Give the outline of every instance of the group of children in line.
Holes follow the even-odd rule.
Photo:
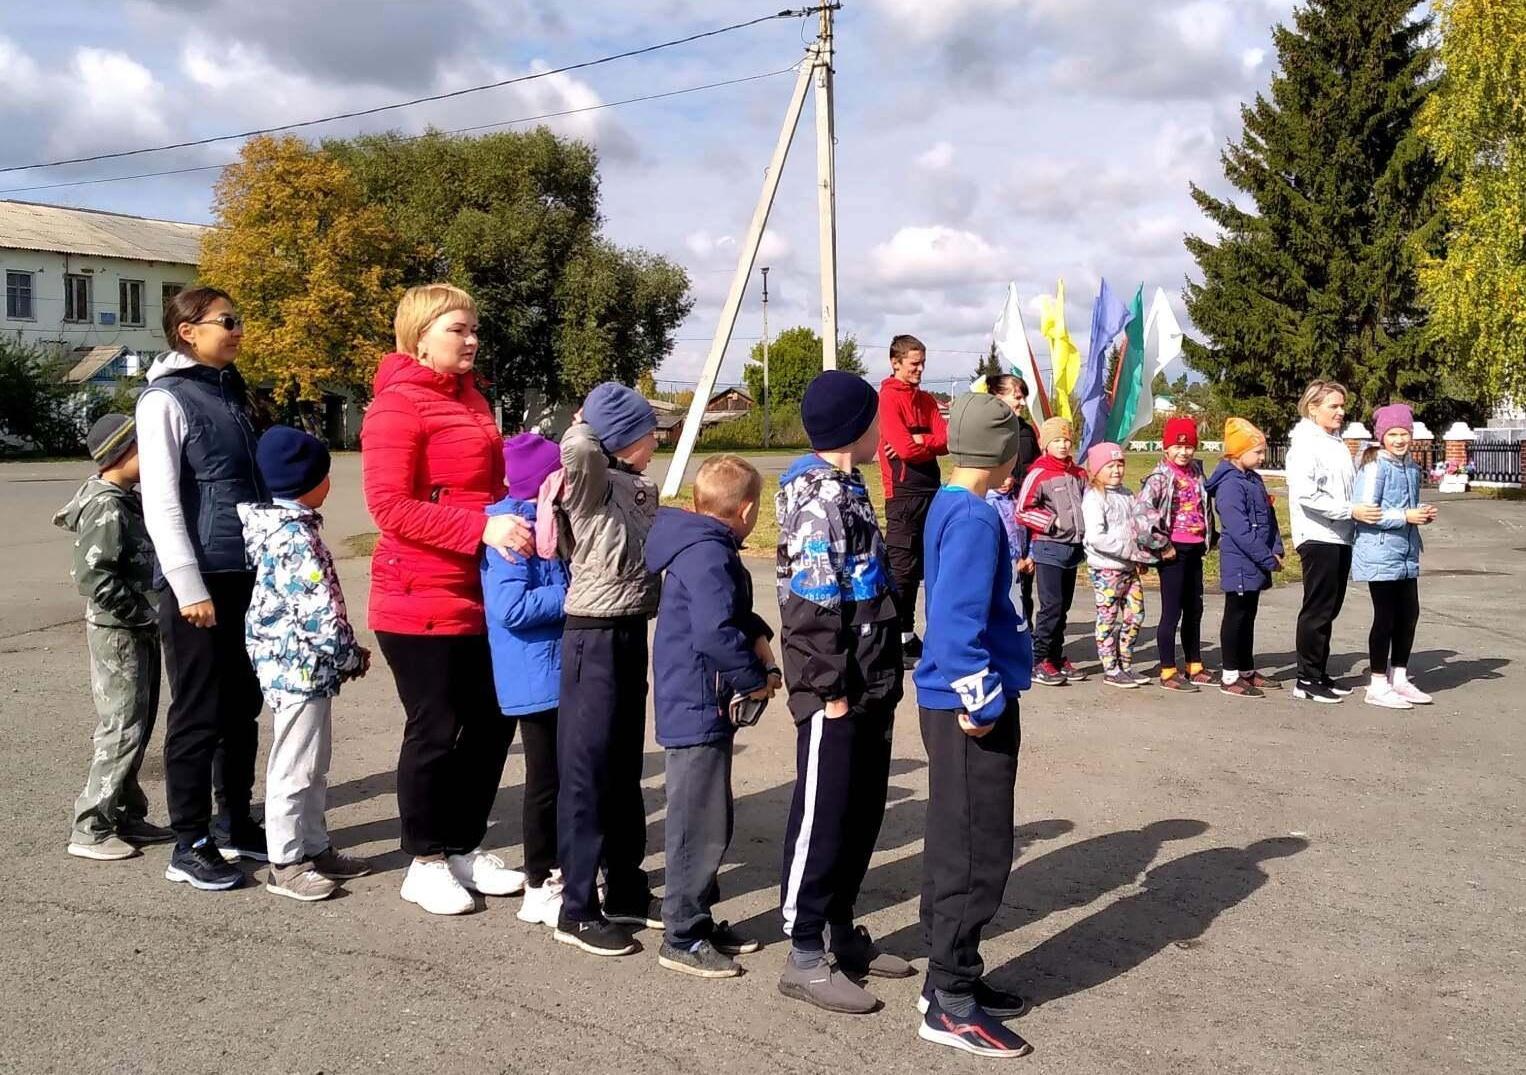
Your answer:
[[[637,951],[628,927],[662,928],[661,966],[710,979],[741,974],[735,958],[760,946],[713,915],[733,825],[732,763],[735,737],[781,689],[797,729],[795,785],[784,831],[780,899],[789,947],[778,990],[833,1012],[866,1013],[879,1005],[862,980],[915,974],[907,961],[878,947],[853,912],[884,817],[895,710],[903,695],[902,633],[885,544],[859,468],[877,455],[878,397],[862,378],[832,370],[809,384],[801,417],[813,450],[785,471],[776,497],[779,657],[738,551],[757,523],[764,482],[755,467],[732,454],[708,458],[695,476],[692,511],[661,507],[644,470],[655,446],[655,414],[633,390],[613,383],[596,387],[560,444],[526,433],[504,443],[507,496],[488,513],[519,515],[535,529],[533,555],[484,550],[481,568],[498,708],[525,728],[523,920],[553,927],[555,940],[604,957]],[[1220,468],[1205,482],[1191,420],[1167,423],[1165,456],[1136,498],[1125,488],[1122,448],[1103,443],[1074,463],[1070,423],[1050,418],[1039,430],[1040,455],[1018,487],[1011,481],[1023,424],[999,395],[967,393],[952,402],[948,433],[953,469],[931,503],[926,524],[926,639],[913,675],[929,777],[921,927],[929,955],[919,1036],[984,1056],[1022,1055],[1031,1047],[1001,1021],[1026,1012],[1027,1002],[984,981],[979,935],[998,909],[1011,866],[1021,691],[1085,677],[1064,657],[1064,625],[1080,564],[1086,563],[1096,596],[1098,649],[1108,684],[1137,688],[1132,649],[1143,620],[1142,571],[1154,565],[1162,579],[1161,685],[1191,691],[1207,680],[1200,653],[1203,557],[1223,522],[1225,693],[1253,697],[1272,684],[1254,669],[1255,602],[1283,556],[1270,499],[1257,473],[1266,440],[1248,423],[1231,419]],[[271,891],[303,900],[322,899],[369,867],[333,849],[324,826],[332,696],[371,665],[351,626],[317,512],[329,490],[329,453],[310,435],[278,425],[262,435],[255,453],[269,500],[239,506],[255,581],[244,638],[275,722],[265,786]],[[75,579],[85,597],[100,728],[69,851],[86,858],[119,858],[172,834],[149,823],[137,775],[156,714],[159,673],[147,534],[136,501],[132,418],[108,415],[89,434],[98,470],[55,521],[76,532]],[[666,754],[665,894],[659,901],[648,888],[641,782],[648,680],[647,620],[655,611],[655,736]],[[1387,506],[1379,535],[1417,553],[1418,484],[1395,424],[1364,472],[1364,493]],[[1403,662],[1413,636],[1414,576],[1391,579],[1380,566],[1387,608],[1381,661]],[[1018,582],[1036,570],[1040,611],[1031,637]],[[1179,625],[1186,666],[1178,670],[1172,645]]]

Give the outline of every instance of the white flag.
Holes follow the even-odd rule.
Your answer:
[[[1030,412],[1041,422],[1052,414],[1047,393],[1028,339],[1015,283],[1010,283],[1006,300],[993,328],[994,345],[1001,361],[1014,375],[1023,379],[1026,385]]]
[[[1125,440],[1154,419],[1153,381],[1163,372],[1168,364],[1183,354],[1183,333],[1163,289],[1158,287],[1146,318],[1145,333],[1145,373],[1143,391],[1134,415],[1134,425],[1125,436]]]

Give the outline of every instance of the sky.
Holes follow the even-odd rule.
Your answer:
[[[1240,107],[1271,81],[1274,24],[1290,19],[1292,0],[847,0],[837,16],[836,106],[840,331],[857,336],[872,376],[889,371],[885,345],[895,333],[912,332],[929,346],[928,383],[965,381],[984,352],[1010,280],[1028,305],[1028,331],[1041,366],[1048,362],[1032,301],[1064,277],[1071,334],[1084,349],[1092,300],[1103,275],[1117,292],[1163,287],[1190,334],[1180,293],[1194,267],[1181,238],[1211,230],[1190,199],[1189,180],[1223,195],[1220,150],[1240,135]],[[430,0],[55,0],[11,8],[0,26],[0,167],[182,141],[322,116],[556,68],[772,13],[780,0]],[[703,363],[789,98],[795,64],[813,35],[815,20],[785,19],[636,58],[403,110],[308,129],[309,137],[478,126],[768,73],[740,84],[547,120],[553,129],[599,148],[606,232],[617,242],[666,255],[689,269],[696,303],[658,377],[664,388],[694,382]],[[81,165],[0,174],[0,196],[199,222],[211,221],[212,166],[235,158],[235,142]],[[814,119],[808,102],[758,260],[770,266],[770,330],[820,322]],[[720,379],[735,382],[761,325],[755,272]],[[188,168],[207,170],[128,181],[52,187],[65,182]]]

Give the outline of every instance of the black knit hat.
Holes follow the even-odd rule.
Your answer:
[[[134,417],[111,412],[98,418],[93,424],[86,437],[86,446],[99,471],[104,471],[116,465],[136,443],[136,430]]]
[[[257,463],[272,497],[294,500],[318,487],[330,472],[330,453],[320,440],[294,427],[278,425],[270,428],[260,437],[256,452]]]
[[[842,449],[857,441],[870,427],[878,414],[878,397],[873,387],[860,377],[843,371],[831,370],[818,375],[807,387],[801,405],[802,422],[813,450],[828,451]]]

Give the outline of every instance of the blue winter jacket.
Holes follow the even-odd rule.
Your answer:
[[[558,706],[561,665],[561,642],[565,618],[564,606],[570,576],[564,560],[536,556],[507,558],[491,547],[484,553],[481,567],[487,624],[496,691],[500,708],[505,715],[522,716],[551,710]],[[533,526],[536,518],[536,504],[508,496],[487,508],[487,515],[515,514],[524,518]]]
[[[767,684],[767,670],[753,651],[758,637],[772,638],[773,631],[754,613],[752,578],[740,559],[738,539],[726,524],[708,516],[672,508],[660,508],[646,541],[645,561],[648,571],[664,574],[653,642],[655,731],[658,743],[666,748],[694,746],[729,739],[735,731],[728,710],[735,695],[751,693]]]
[[[1406,512],[1419,506],[1421,478],[1419,465],[1409,460],[1399,461],[1385,451],[1380,451],[1374,460],[1360,469],[1353,486],[1352,504],[1376,504],[1383,509],[1382,519],[1376,524],[1357,523],[1353,554],[1352,579],[1360,582],[1391,581],[1418,578],[1423,545],[1419,527],[1406,521]]]
[[[1032,639],[1012,595],[1013,567],[1010,546],[996,509],[967,490],[947,485],[936,494],[929,509],[924,536],[927,622],[923,656],[913,675],[919,705],[928,709],[965,711],[976,725],[995,724],[1006,710],[1007,701],[1030,687],[1033,660]]]
[[[1260,475],[1254,470],[1240,470],[1227,460],[1221,460],[1205,486],[1219,520],[1220,580],[1223,592],[1244,594],[1269,588],[1276,568],[1275,556],[1283,556],[1284,549],[1270,496]]]

